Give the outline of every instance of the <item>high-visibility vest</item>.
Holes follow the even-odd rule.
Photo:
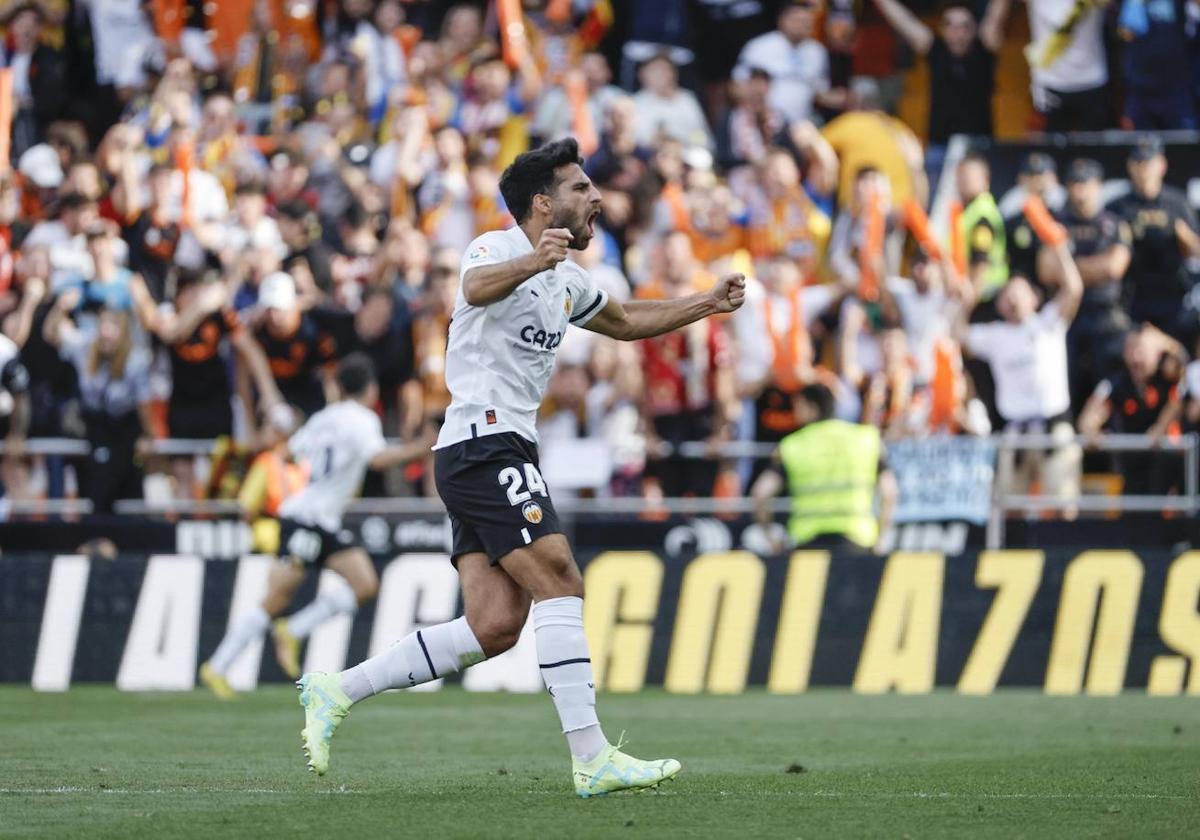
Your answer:
[[[832,419],[811,423],[783,439],[780,444],[780,457],[786,473],[792,511],[787,530],[796,544],[801,545],[821,535],[841,535],[866,548],[872,547],[878,538],[878,523],[873,509],[875,487],[882,445],[879,430],[871,426]]]
[[[982,295],[983,299],[990,299],[1008,280],[1007,252],[1003,217],[993,196],[989,193],[982,193],[963,209],[959,222],[959,229],[966,251],[981,250],[986,251],[988,265]],[[980,225],[985,222],[988,230],[981,229]]]

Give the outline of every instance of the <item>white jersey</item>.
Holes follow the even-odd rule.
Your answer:
[[[569,260],[529,278],[505,298],[485,306],[469,306],[462,292],[461,279],[470,269],[509,261],[535,250],[520,227],[485,233],[471,242],[462,260],[459,289],[450,326],[444,377],[452,398],[435,449],[487,434],[514,432],[536,444],[536,416],[554,365],[556,351],[569,325],[583,326],[605,307],[609,295],[595,285],[585,270]]]
[[[285,499],[279,508],[280,516],[335,532],[341,528],[341,520],[347,506],[358,493],[371,458],[386,446],[379,417],[372,410],[355,401],[340,401],[316,413],[289,439],[289,448],[293,456],[308,463],[311,470],[309,484],[298,493]]]

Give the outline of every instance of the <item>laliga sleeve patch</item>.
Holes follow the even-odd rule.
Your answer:
[[[470,249],[466,257],[466,261],[470,264],[477,264],[489,258],[490,254],[490,250],[486,244],[482,243],[478,243]]]

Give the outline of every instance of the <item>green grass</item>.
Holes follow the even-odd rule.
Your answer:
[[[8,687],[0,691],[0,838],[288,838],[499,837],[543,838],[632,837],[979,838],[1196,837],[1200,824],[1200,702],[1195,698],[1156,699],[1134,694],[1111,699],[1053,698],[1022,692],[972,699],[944,693],[920,697],[865,697],[837,691],[796,696],[683,697],[654,692],[601,698],[600,710],[610,738],[627,728],[633,755],[677,756],[684,773],[661,791],[582,801],[572,795],[565,746],[546,696],[474,695],[457,690],[380,697],[356,710],[337,733],[330,776],[319,779],[304,771],[299,739],[302,714],[291,690],[273,686],[223,706],[204,694],[121,695],[108,688],[85,687],[57,696]]]

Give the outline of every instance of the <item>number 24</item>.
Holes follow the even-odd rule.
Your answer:
[[[507,467],[500,471],[498,478],[500,484],[506,487],[507,496],[511,505],[517,505],[529,500],[533,492],[547,497],[547,489],[543,479],[536,466],[531,463],[524,463],[524,481],[519,470],[514,467]],[[528,485],[528,490],[522,490],[523,484]]]

